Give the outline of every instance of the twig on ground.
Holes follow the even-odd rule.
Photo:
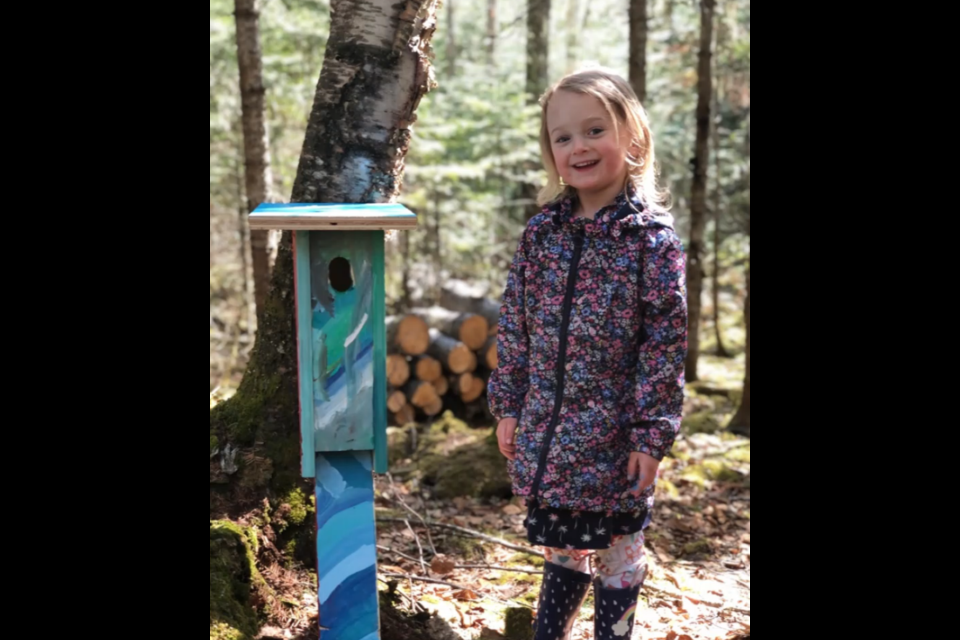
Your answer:
[[[520,572],[530,574],[542,575],[544,571],[536,570],[532,570],[520,568],[507,567],[492,565],[455,565],[454,568],[461,569],[485,569],[514,572]]]
[[[419,560],[423,573],[427,573],[426,564],[423,555],[423,550],[420,541],[419,537],[412,527],[408,519],[403,519],[409,529],[413,535],[417,545],[420,557],[419,556]]]
[[[384,572],[381,575],[388,577],[400,578],[438,584],[462,590],[469,588],[458,584],[457,584],[423,576],[417,576],[408,574],[388,573]]]
[[[426,521],[422,516],[408,505],[405,502],[397,490],[391,474],[388,472],[386,475],[393,490],[393,495],[397,499],[390,501],[398,502],[401,506],[419,519],[424,525],[426,528]],[[439,555],[432,540],[429,529],[427,526],[427,536],[430,547],[434,555]]]
[[[377,549],[387,552],[395,554],[405,559],[415,562],[420,562],[420,560],[411,556],[391,548],[380,545],[377,545]]]
[[[427,526],[442,528],[456,531],[462,534],[478,538],[490,542],[537,557],[544,557],[543,553],[529,547],[514,544],[502,539],[491,536],[475,531],[454,525],[436,522],[428,521]],[[408,522],[403,518],[376,517],[377,522]]]

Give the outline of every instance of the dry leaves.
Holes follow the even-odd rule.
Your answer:
[[[439,554],[433,558],[430,564],[431,571],[442,576],[450,574],[454,569],[456,565],[456,562],[441,554]]]

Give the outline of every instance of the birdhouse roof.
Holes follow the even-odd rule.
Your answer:
[[[415,214],[404,206],[398,203],[343,204],[272,203],[262,203],[249,216],[249,228],[254,229],[330,230],[367,230],[412,229],[416,227],[417,219]]]

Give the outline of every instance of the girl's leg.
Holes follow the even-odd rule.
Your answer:
[[[590,574],[589,557],[593,552],[588,550],[565,550],[543,547],[546,562],[556,564],[578,572],[586,573]]]
[[[603,586],[609,588],[628,588],[643,584],[647,571],[647,560],[644,546],[645,540],[642,530],[625,536],[612,536],[612,546],[607,549],[597,551],[597,577]]]
[[[647,573],[647,562],[644,547],[644,537],[642,531],[624,536],[614,536],[611,548],[597,551],[597,576],[594,582],[596,610],[594,640],[607,640],[630,639],[639,592]]]
[[[592,577],[589,571],[589,556],[590,552],[544,548],[545,558],[544,573],[535,623],[535,640],[554,640],[568,637],[581,606],[587,595]]]

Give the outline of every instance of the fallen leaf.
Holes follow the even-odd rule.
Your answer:
[[[414,532],[412,530],[408,529],[404,529],[401,533],[402,536],[411,540],[415,538]]]
[[[669,631],[666,636],[664,640],[676,640],[678,636],[678,634],[677,633],[673,631]]]
[[[508,515],[517,515],[522,513],[522,509],[516,505],[512,504],[506,504],[502,509],[503,512]]]
[[[394,573],[406,573],[405,569],[402,568],[395,565],[389,564],[379,564],[378,568],[382,570],[388,571]]]
[[[431,570],[439,575],[447,575],[453,571],[456,563],[452,560],[441,554],[439,554],[432,559],[430,566]]]
[[[477,593],[470,589],[463,589],[453,593],[453,597],[458,600],[464,601],[469,600],[477,600],[481,598]]]

